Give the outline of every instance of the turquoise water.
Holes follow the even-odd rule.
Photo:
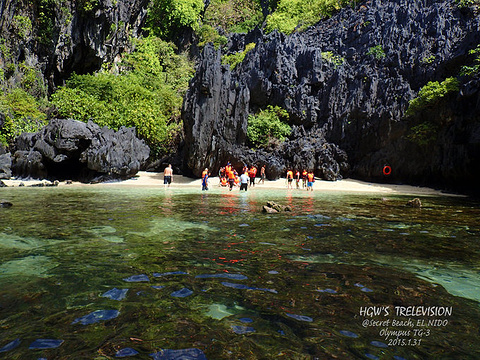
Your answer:
[[[112,359],[121,349],[130,348],[139,353],[131,358],[152,359],[164,350],[197,349],[209,359],[478,359],[480,355],[478,337],[480,326],[480,203],[464,198],[440,197],[422,197],[423,208],[415,209],[404,206],[413,196],[394,196],[256,189],[243,193],[214,188],[207,193],[195,188],[127,188],[119,186],[82,188],[2,188],[0,197],[15,204],[10,208],[0,208],[0,359]],[[260,209],[268,199],[293,207],[293,212],[265,215]],[[62,340],[45,344],[46,349],[30,349],[36,339]],[[413,308],[448,312],[438,315],[411,313]]]

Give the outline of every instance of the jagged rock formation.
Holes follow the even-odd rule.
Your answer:
[[[99,69],[104,61],[114,62],[130,44],[129,36],[137,37],[145,22],[148,0],[132,0],[116,1],[112,0],[82,1],[36,1],[0,0],[0,28],[3,49],[0,54],[4,64],[13,61],[14,65],[24,64],[41,72],[51,90],[60,84],[74,72],[82,74]],[[16,81],[15,76],[11,76],[10,81]]]
[[[24,133],[17,138],[13,160],[13,172],[20,177],[24,177],[79,180],[84,182],[128,178],[136,174],[147,159],[150,151],[147,145],[136,137],[134,128],[121,128],[116,132],[105,127],[101,128],[91,121],[85,123],[74,120],[54,119],[38,133]]]
[[[11,155],[10,153],[6,151],[6,150],[1,143],[0,146],[0,179],[8,179],[12,176],[11,169]]]
[[[405,181],[430,185],[474,187],[479,175],[474,165],[479,163],[480,124],[479,78],[463,86],[459,92],[426,112],[412,117],[404,116],[409,102],[428,81],[441,81],[450,76],[457,76],[461,65],[469,61],[468,52],[480,43],[479,18],[469,8],[459,9],[455,1],[422,0],[418,1],[401,0],[391,1],[365,1],[353,9],[349,8],[301,33],[285,36],[276,32],[266,35],[258,30],[246,35],[235,35],[230,40],[230,52],[241,51],[252,41],[257,45],[233,71],[226,65],[221,65],[221,53],[212,46],[205,47],[184,103],[183,112],[185,135],[185,164],[197,176],[205,166],[214,171],[228,160],[237,165],[245,163],[267,163],[267,177],[278,177],[287,167],[314,168],[316,175],[329,179],[335,179],[350,171],[352,176],[368,180],[391,181]],[[247,116],[270,104],[280,106],[288,111],[294,130],[289,140],[275,148],[253,152],[246,147]],[[411,128],[422,121],[424,114],[440,125],[433,143],[418,145],[410,139]],[[387,164],[393,168],[389,178],[383,177],[382,168]]]

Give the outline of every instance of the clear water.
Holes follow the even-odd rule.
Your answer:
[[[79,188],[7,188],[1,190],[1,198],[15,204],[10,208],[0,208],[0,351],[0,359],[112,359],[120,349],[131,348],[139,352],[134,358],[152,359],[151,354],[166,349],[199,349],[210,359],[480,359],[480,204],[470,199],[442,197],[422,197],[423,208],[415,209],[404,206],[411,196],[360,195],[356,194],[254,189],[246,193],[230,192],[214,188],[207,193],[196,189],[130,188],[110,186]],[[452,314],[440,316],[396,314],[396,308],[402,307],[452,308]],[[260,209],[268,199],[292,207],[294,211],[280,214],[263,214]],[[58,347],[49,349],[28,349],[36,339],[64,340]],[[361,309],[386,307],[388,314],[363,314]],[[429,320],[448,320],[440,326],[426,325]],[[405,331],[387,337],[385,331]],[[99,310],[115,310],[105,314]]]

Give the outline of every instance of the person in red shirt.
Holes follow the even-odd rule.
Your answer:
[[[287,188],[294,188],[292,187],[293,177],[293,172],[292,170],[288,170],[287,173],[287,179],[288,185],[287,183]]]
[[[299,189],[299,185],[300,179],[301,177],[300,172],[298,169],[295,173],[295,179],[296,185],[296,189]]]
[[[248,175],[250,179],[250,186],[254,186],[255,185],[255,181],[257,170],[257,169],[255,166],[251,166],[250,170],[248,171]]]
[[[307,184],[307,178],[308,172],[304,169],[302,173],[302,187],[305,188]]]
[[[307,174],[307,190],[313,191],[313,184],[315,181],[315,179],[313,171],[312,171]]]

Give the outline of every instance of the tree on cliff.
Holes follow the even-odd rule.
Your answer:
[[[203,0],[152,0],[150,4],[147,25],[153,35],[160,37],[163,39],[170,40],[186,28],[190,28],[194,30],[198,30],[200,15],[204,9],[204,5]]]
[[[184,54],[176,55],[174,45],[152,36],[136,41],[136,50],[124,58],[119,67],[120,71],[110,68],[93,75],[74,75],[67,81],[65,85],[52,95],[52,102],[58,109],[60,116],[85,121],[92,119],[101,126],[117,129],[123,126],[135,126],[139,136],[145,140],[151,149],[153,157],[161,156],[174,150],[182,129],[180,118],[180,112],[183,96],[187,88],[188,81],[193,74],[193,66]]]

